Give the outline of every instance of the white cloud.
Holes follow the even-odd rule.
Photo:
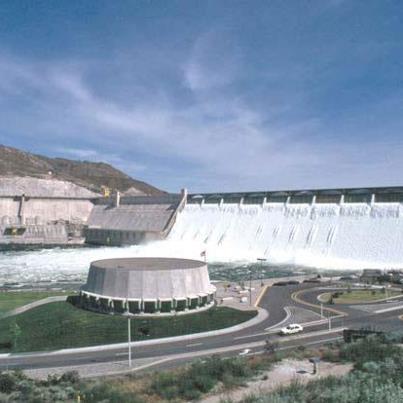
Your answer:
[[[185,64],[184,69],[184,73],[185,85],[194,91],[210,90],[228,85],[236,79],[241,70],[241,59],[239,50],[230,37],[225,31],[219,30],[212,30],[199,36],[194,45],[189,58]]]
[[[270,121],[271,111],[280,109],[273,101],[263,112],[252,107],[235,91],[225,90],[238,76],[241,67],[239,54],[228,52],[221,59],[213,57],[221,51],[215,47],[216,38],[210,34],[197,41],[184,71],[184,80],[194,93],[188,104],[176,102],[174,96],[168,93],[152,93],[135,102],[112,101],[113,97],[101,96],[86,79],[89,67],[82,61],[78,68],[71,64],[65,65],[59,62],[43,63],[4,57],[0,60],[0,98],[5,102],[11,96],[31,102],[29,110],[33,112],[24,116],[19,110],[7,109],[0,111],[0,131],[20,133],[24,130],[35,134],[46,143],[50,141],[56,153],[93,160],[104,160],[132,174],[154,171],[160,173],[156,185],[173,190],[185,184],[196,190],[245,190],[295,187],[317,187],[382,184],[387,180],[392,184],[401,178],[397,173],[403,168],[399,153],[390,153],[386,164],[380,156],[389,149],[381,144],[361,146],[353,141],[340,142],[336,133],[334,142],[326,135],[336,132],[334,128],[326,127],[319,117],[299,118],[274,124]],[[131,150],[144,155],[147,162],[139,162],[130,156]],[[165,170],[156,161],[165,159],[175,162]],[[72,145],[64,149],[59,143],[65,144],[68,136]],[[385,179],[386,168],[392,174]],[[10,124],[10,115],[14,117]]]
[[[97,158],[99,157],[99,153],[95,150],[87,149],[65,148],[55,148],[55,151],[63,154],[67,154],[73,157],[73,158],[84,159],[88,159]]]
[[[146,165],[135,162],[131,160],[127,161],[121,158],[118,154],[110,153],[104,153],[91,149],[80,149],[64,147],[58,147],[53,149],[56,157],[59,154],[65,157],[68,156],[74,159],[86,160],[96,162],[104,162],[108,163],[112,165],[116,168],[123,170],[125,172],[140,173],[146,169]]]

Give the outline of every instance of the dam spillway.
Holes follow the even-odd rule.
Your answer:
[[[206,195],[194,199],[190,196],[190,202],[178,216],[176,223],[168,238],[168,242],[197,246],[201,250],[206,250],[210,261],[230,261],[241,260],[255,262],[259,258],[263,258],[270,262],[280,264],[292,264],[322,268],[356,269],[365,267],[386,268],[399,268],[403,266],[403,206],[400,202],[401,194],[395,190],[380,192],[378,197],[369,191],[351,191],[338,195],[334,191],[317,195],[307,192],[291,195],[282,194],[283,200],[279,200],[279,193],[272,198],[276,202],[270,202],[270,198],[261,196],[260,203],[257,195],[251,195],[246,204],[244,197],[227,195],[222,196]]]
[[[186,202],[180,209],[170,210],[170,202],[158,206],[170,211],[165,239],[121,247],[108,247],[106,242],[96,247],[88,246],[82,249],[68,249],[60,248],[37,250],[6,251],[0,253],[0,284],[16,281],[29,282],[80,279],[85,278],[90,262],[99,259],[126,257],[178,257],[200,259],[200,253],[206,250],[208,263],[228,263],[228,268],[250,263],[255,264],[258,258],[268,259],[265,265],[272,267],[287,265],[296,270],[302,266],[324,269],[403,268],[403,187],[399,188],[349,189],[317,191],[271,192],[234,194],[199,194],[187,195]],[[131,231],[139,231],[141,222],[153,222],[156,217],[150,208],[151,199],[144,203],[140,197],[129,209],[122,203],[122,209],[135,211],[135,216],[123,224],[137,227]],[[110,219],[114,216],[116,207],[111,207],[105,216],[105,228],[101,230],[107,237],[111,231]],[[125,235],[126,227],[118,227],[121,235]],[[93,205],[88,201],[88,216]],[[88,219],[87,225],[97,224]],[[148,213],[142,217],[144,208]]]

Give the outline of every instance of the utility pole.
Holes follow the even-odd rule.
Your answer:
[[[320,308],[321,309],[320,311],[321,313],[320,314],[322,319],[323,317],[323,304],[321,301]]]
[[[331,330],[331,317],[329,312],[328,322],[329,326],[329,333]]]
[[[250,277],[249,278],[249,292],[250,306],[252,306],[252,270],[249,270]]]
[[[133,367],[132,366],[132,362],[131,345],[131,319],[129,315],[128,318],[128,348],[129,368]]]

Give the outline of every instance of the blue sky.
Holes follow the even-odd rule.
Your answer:
[[[403,2],[396,0],[224,1],[187,1],[95,0],[79,1],[3,0],[0,5],[0,143],[51,156],[109,162],[133,176],[170,191],[186,186],[192,191],[228,191],[360,186],[403,185]]]

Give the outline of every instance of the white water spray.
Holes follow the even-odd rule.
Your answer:
[[[50,280],[79,278],[84,279],[91,261],[104,258],[146,256],[175,256],[201,259],[200,253],[206,249],[208,262],[256,262],[256,258],[266,258],[269,263],[298,265],[328,269],[403,268],[403,215],[402,206],[398,203],[377,204],[372,206],[363,203],[339,205],[333,204],[302,205],[268,204],[263,205],[213,204],[188,204],[180,214],[167,240],[144,245],[118,248],[107,247],[74,249],[52,249],[37,251],[13,252],[4,252],[0,254],[0,282]]]
[[[167,241],[173,245],[179,243],[198,245],[198,250],[206,249],[209,261],[232,261],[243,260],[255,262],[257,258],[263,257],[273,263],[302,265],[312,267],[332,269],[392,268],[403,267],[403,215],[402,206],[397,203],[378,204],[371,206],[357,203],[340,205],[332,204],[318,204],[314,205],[300,204],[267,204],[263,205],[213,204],[189,204],[180,215]]]

